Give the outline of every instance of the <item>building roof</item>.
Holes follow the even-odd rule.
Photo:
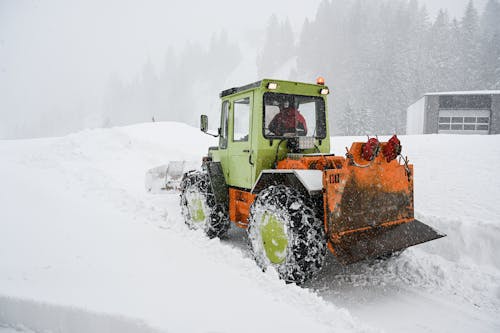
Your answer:
[[[463,95],[500,95],[500,90],[477,90],[473,91],[459,91],[437,92],[432,92],[426,93],[422,95],[415,101],[411,104],[409,105],[411,106],[419,101],[426,96],[442,96]]]
[[[476,91],[461,91],[441,92],[433,92],[424,94],[424,96],[431,96],[452,95],[495,95],[500,94],[500,90],[478,90]]]

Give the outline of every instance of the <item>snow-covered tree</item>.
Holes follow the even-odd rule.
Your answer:
[[[489,0],[486,6],[480,22],[481,36],[481,63],[482,67],[481,72],[481,80],[487,89],[500,89],[500,3],[496,0]]]
[[[377,2],[366,0],[342,1],[338,0],[320,2],[316,18],[306,21],[302,29],[297,49],[297,77],[309,78],[311,74],[323,73],[333,93],[330,99],[330,109],[334,133],[356,134],[358,130],[352,126],[354,122],[348,121],[348,115],[355,117],[370,110],[373,114],[375,132],[379,134],[405,133],[406,108],[423,94],[430,91],[478,89],[493,87],[497,84],[500,71],[497,59],[499,43],[494,41],[483,43],[484,30],[488,30],[491,41],[498,23],[497,0],[490,0],[487,11],[481,18],[481,30],[478,13],[470,1],[461,20],[450,20],[447,12],[440,11],[434,21],[430,20],[426,10],[417,0],[397,0]]]
[[[460,23],[459,53],[460,57],[457,65],[458,71],[458,77],[457,78],[460,88],[466,90],[481,89],[482,85],[480,81],[480,40],[479,19],[477,11],[474,6],[473,1],[471,0],[468,4],[463,17]]]

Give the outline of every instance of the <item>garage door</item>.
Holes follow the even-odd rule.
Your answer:
[[[448,110],[439,110],[439,123],[438,132],[445,134],[489,134],[490,126],[490,110],[463,110],[465,109],[457,110],[450,109]]]

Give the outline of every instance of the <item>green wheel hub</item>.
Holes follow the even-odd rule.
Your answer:
[[[265,252],[267,257],[272,263],[277,264],[284,262],[286,255],[286,251],[288,244],[288,239],[284,224],[278,217],[272,214],[268,214],[267,212],[262,216],[261,233],[262,241]]]
[[[188,201],[188,208],[193,222],[201,222],[205,221],[206,217],[204,203],[202,199],[199,195],[193,194],[189,196]]]

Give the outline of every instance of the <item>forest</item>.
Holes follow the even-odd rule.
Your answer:
[[[427,92],[500,89],[500,5],[498,0],[489,0],[481,13],[470,0],[461,18],[453,18],[443,9],[433,16],[416,0],[367,1],[324,0],[320,5],[314,18],[305,21],[302,27],[292,27],[288,19],[275,14],[270,15],[256,58],[257,79],[267,77],[311,82],[318,75],[324,76],[331,91],[329,109],[331,130],[334,135],[353,135],[405,133],[407,107]],[[188,43],[180,53],[170,48],[165,57],[163,68],[157,72],[149,61],[135,80],[125,82],[118,77],[112,77],[105,98],[104,127],[153,120],[173,120],[197,125],[199,115],[192,113],[203,101],[216,98],[219,91],[225,88],[226,79],[239,65],[248,52],[223,32],[214,35],[207,48],[195,43]],[[212,103],[207,113],[217,120],[218,107]],[[276,77],[276,73],[282,74],[285,65],[285,77]],[[202,98],[203,93],[211,98]]]

